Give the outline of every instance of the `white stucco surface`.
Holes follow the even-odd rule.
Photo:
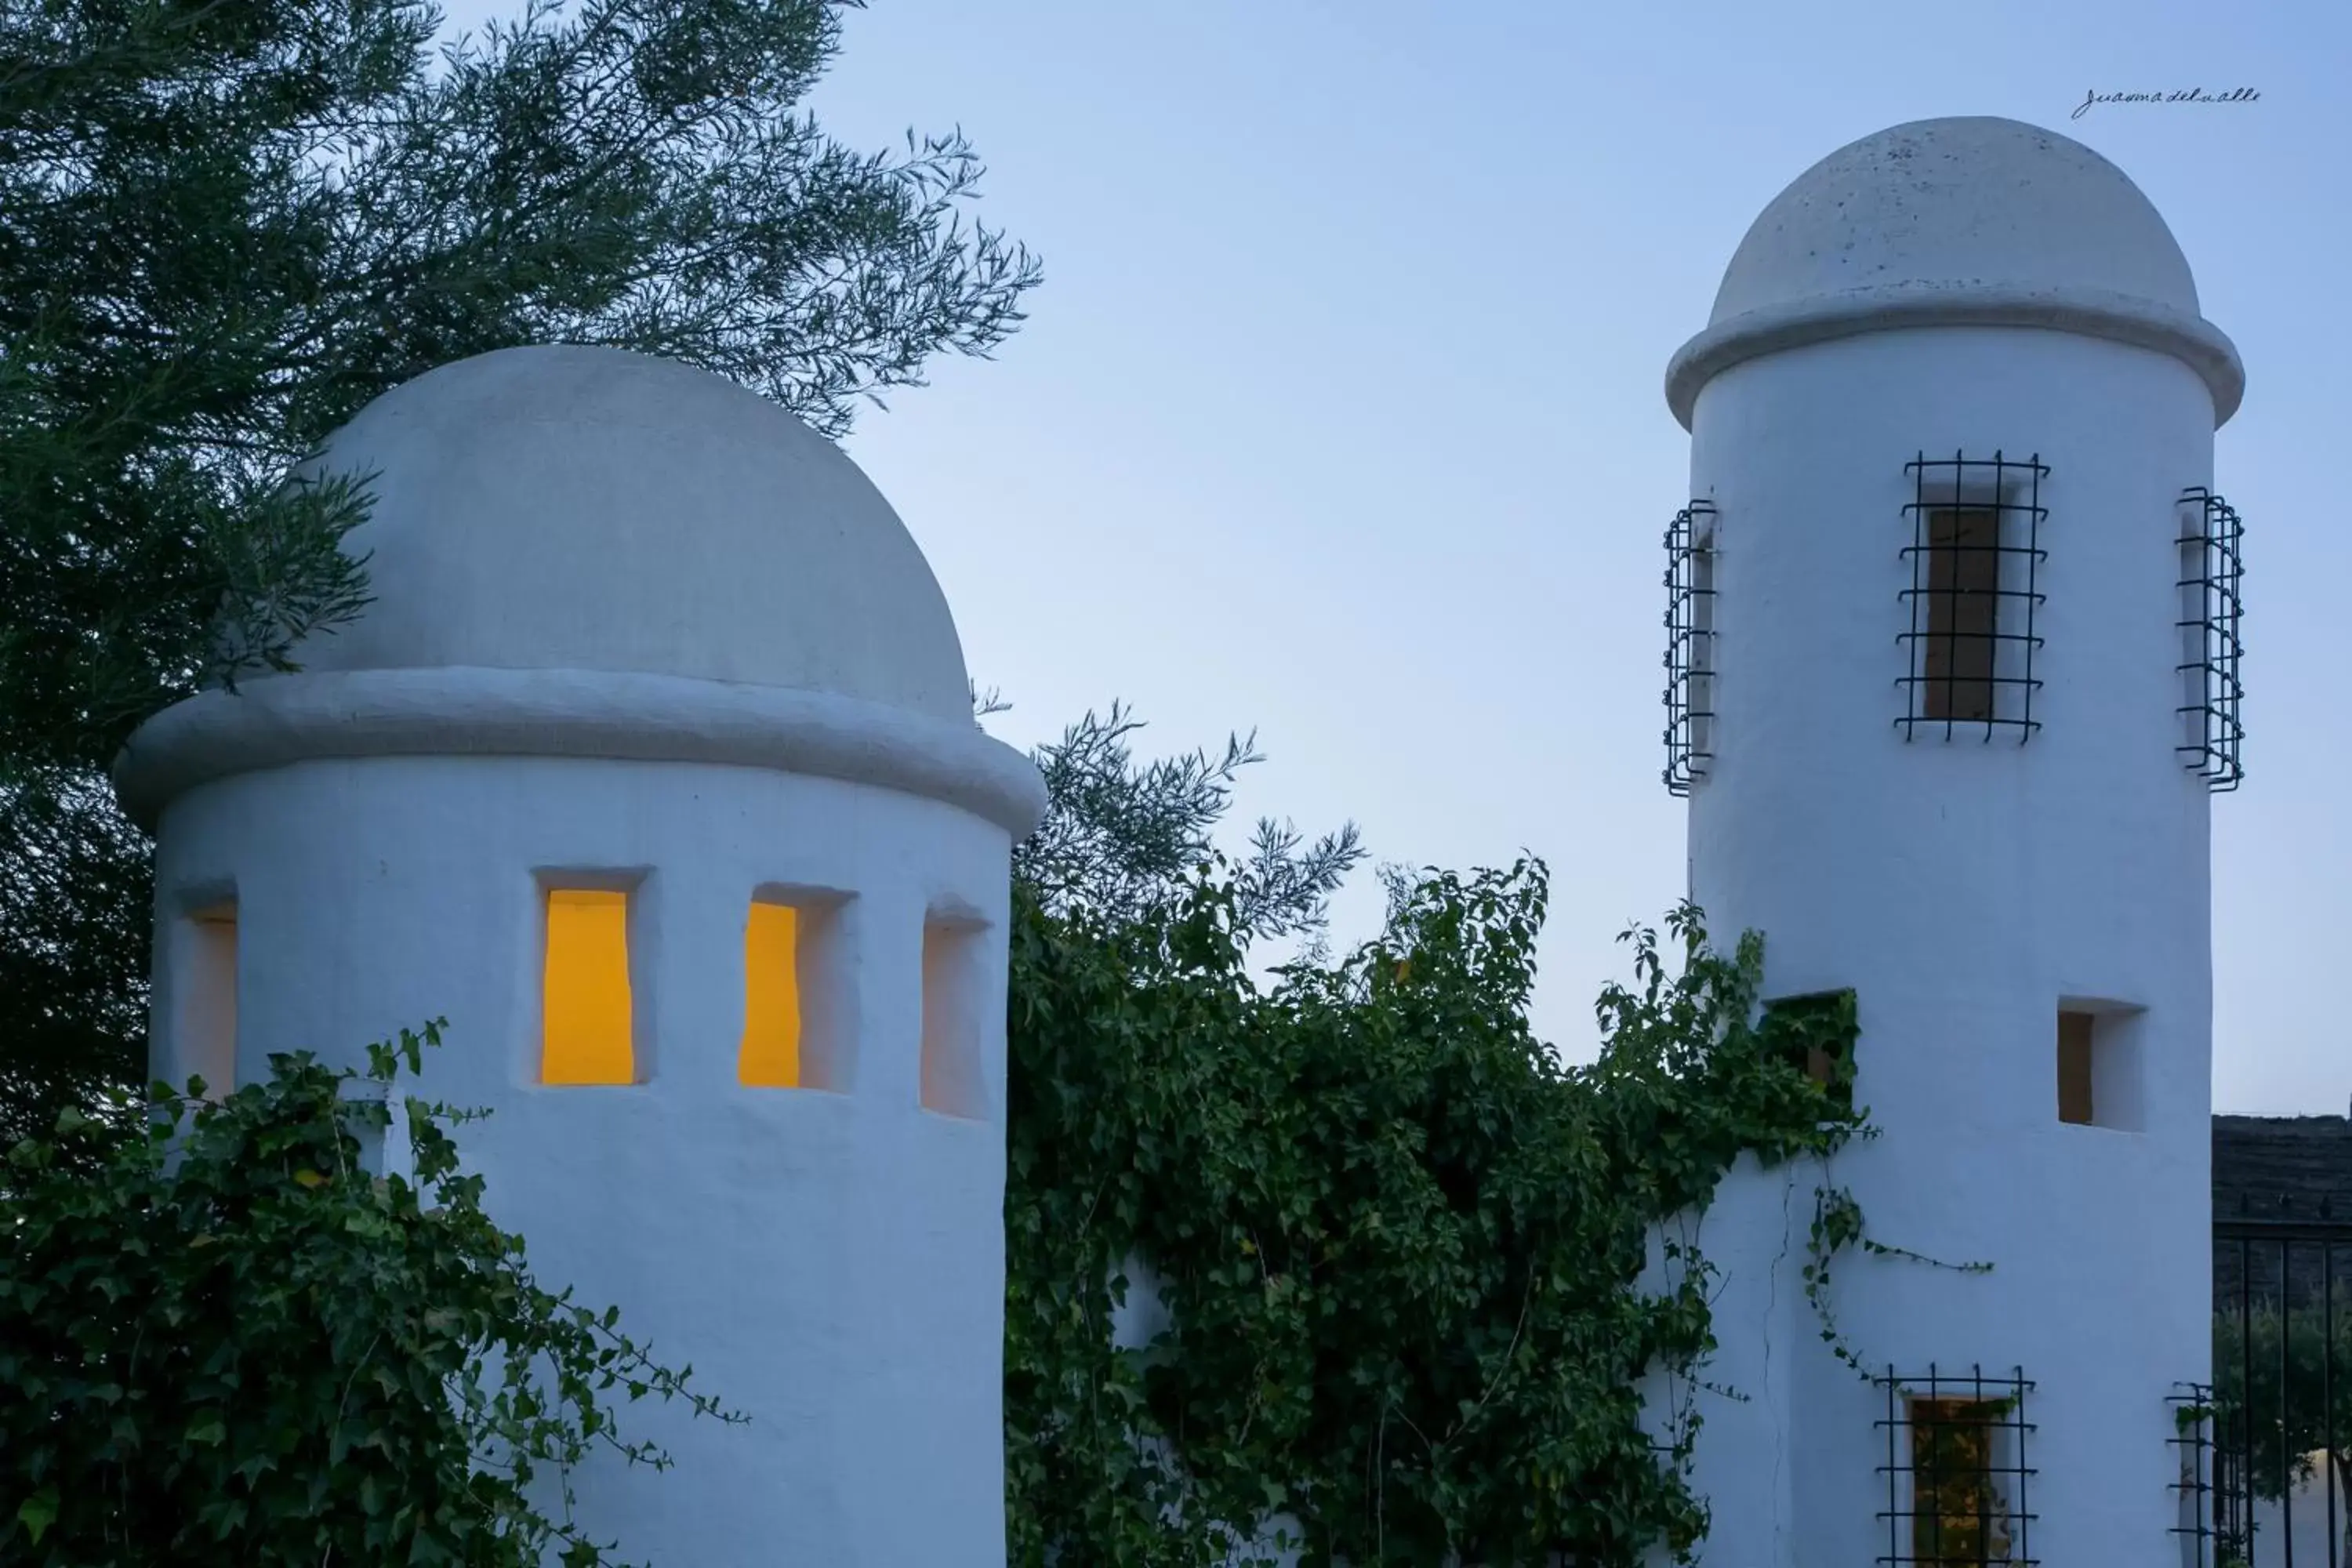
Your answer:
[[[728,1427],[656,1404],[624,1410],[625,1429],[676,1455],[666,1474],[595,1458],[574,1479],[587,1531],[662,1564],[1000,1568],[1004,1560],[1002,1397],[1003,1118],[1009,852],[1045,805],[1034,767],[975,727],[953,625],[925,563],[883,500],[838,451],[757,397],[698,371],[609,350],[512,349],[438,370],[371,405],[331,447],[327,464],[378,467],[376,515],[351,542],[368,552],[378,600],[354,626],[299,649],[306,669],[190,699],[143,725],[116,765],[118,791],[158,837],[154,1070],[250,1082],[278,1050],[362,1066],[366,1044],[440,1016],[448,1030],[421,1084],[427,1096],[492,1112],[460,1136],[493,1216],[525,1237],[541,1279],[622,1309],[625,1330],[751,1422]],[[545,897],[549,886],[626,888],[635,1082],[588,1088],[541,1081]],[[753,898],[800,904],[803,1088],[749,1088],[738,1079]],[[956,1115],[925,1107],[925,1050],[955,1050]],[[190,917],[234,907],[234,939]],[[956,932],[926,964],[926,927]]]
[[[632,1435],[663,1441],[680,1462],[662,1475],[596,1459],[576,1479],[588,1527],[624,1542],[632,1560],[680,1564],[1002,1565],[1003,1100],[1007,833],[957,809],[891,791],[740,767],[574,759],[394,757],[310,762],[210,783],[171,803],[162,822],[158,869],[167,953],[186,932],[171,917],[185,889],[235,889],[238,915],[237,1079],[252,1081],[273,1049],[312,1048],[331,1062],[363,1066],[363,1045],[438,1015],[449,1020],[446,1046],[426,1059],[425,1092],[494,1113],[459,1135],[491,1214],[524,1237],[541,1278],[623,1309],[625,1329],[752,1420],[730,1428],[648,1404],[623,1412]],[[613,1088],[538,1084],[541,909],[538,874],[548,870],[639,874],[630,937],[644,1082]],[[777,887],[840,893],[836,1001],[853,1041],[841,1086],[832,1091],[743,1088],[735,1079],[744,1004],[744,925],[754,889]],[[992,1115],[965,1121],[921,1110],[917,1098],[925,915],[950,910],[981,917],[990,980],[976,1018]],[[184,1071],[165,1031],[157,1071]],[[157,1014],[173,1005],[165,966]]]
[[[113,770],[118,795],[132,819],[152,829],[163,803],[199,784],[243,772],[311,759],[416,754],[553,756],[706,763],[779,769],[885,786],[957,805],[1024,837],[1044,810],[1043,783],[1029,760],[971,726],[944,723],[881,704],[821,692],[662,676],[586,670],[446,668],[294,674],[247,680],[236,693],[207,691],[160,713],[134,734]]]
[[[2204,373],[2176,352],[2040,325],[1907,326],[1898,320],[1726,363],[1694,399],[1690,493],[1717,506],[1715,759],[1689,801],[1690,887],[1718,940],[1765,933],[1768,997],[1853,986],[1862,1010],[1857,1095],[1885,1135],[1839,1154],[1830,1177],[1853,1190],[1875,1240],[1992,1272],[1969,1275],[1851,1250],[1838,1262],[1831,1301],[1841,1331],[1875,1371],[2025,1374],[2031,1553],[2044,1563],[2138,1564],[2179,1560],[2169,1393],[2206,1375],[2210,1358],[2210,796],[2180,761],[2179,494],[2211,481],[2215,395]],[[1743,1165],[1728,1178],[1702,1239],[1724,1274],[1713,1377],[1751,1396],[1745,1404],[1703,1394],[1696,1482],[1717,1509],[1707,1565],[1767,1568],[1880,1561],[1889,1552],[1886,1397],[1830,1355],[1802,1284],[1816,1175]],[[1923,452],[2042,460],[2037,732],[1900,732],[1914,488],[1904,465]],[[2058,1121],[2054,1029],[2062,999],[2137,1006],[2137,1083],[2101,1089],[2108,1107],[2137,1099],[2129,1129]],[[1895,226],[1921,272],[1977,268],[1990,238],[1966,222],[1974,195],[1926,184]],[[2194,293],[2158,219],[2108,192],[2119,233],[2161,252],[2115,273],[2193,309]],[[1717,313],[1769,308],[1778,279],[1806,279],[1776,230],[1743,247]],[[1938,176],[1967,187],[1972,166],[2002,195],[2016,171],[1992,157]],[[1815,195],[1776,204],[1758,227],[1820,216]],[[2111,171],[2062,151],[2050,165],[2067,180]],[[1791,190],[1836,192],[1841,153]],[[1909,138],[1924,160],[1939,138],[1907,127],[1866,143]]]
[[[1715,375],[1748,359],[1853,333],[1935,325],[2037,327],[2110,339],[2170,354],[2193,367],[2210,387],[2214,426],[2229,419],[2242,397],[2243,370],[2231,340],[2201,317],[2189,263],[2160,215],[2123,172],[2087,147],[2043,128],[1990,116],[1916,121],[1872,134],[1830,154],[1790,184],[1756,219],[1728,265],[1706,328],[1673,358],[1666,379],[1669,405],[1687,429],[1699,390]]]
[[[944,597],[919,551],[882,495],[839,448],[759,395],[700,368],[604,346],[546,345],[506,349],[441,366],[373,401],[330,441],[315,472],[375,472],[372,516],[347,541],[352,552],[370,553],[373,605],[358,623],[309,640],[295,657],[315,671],[480,666],[661,674],[837,693],[968,724],[971,698],[959,641]]]

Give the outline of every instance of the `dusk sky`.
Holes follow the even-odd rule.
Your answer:
[[[2350,965],[2352,828],[2334,804],[2348,757],[2336,646],[2352,562],[2329,456],[2344,449],[2345,267],[2352,247],[2352,11],[2340,6],[1990,0],[1963,8],[1808,3],[1656,6],[1237,0],[875,0],[812,105],[835,136],[870,148],[960,123],[991,167],[979,216],[1033,246],[1046,268],[1026,325],[992,362],[951,362],[863,417],[847,447],[898,507],[946,587],[975,679],[1014,703],[990,729],[1025,746],[1119,699],[1146,718],[1145,754],[1189,749],[1255,727],[1270,761],[1248,773],[1235,826],[1264,812],[1316,831],[1353,818],[1376,858],[1465,868],[1539,854],[1555,876],[1535,1026],[1571,1060],[1593,1055],[1595,993],[1626,969],[1617,931],[1668,909],[1684,889],[1683,808],[1660,785],[1661,531],[1685,494],[1688,447],[1660,391],[1667,357],[1706,321],[1723,267],[1758,210],[1819,157],[1885,125],[1953,113],[2011,116],[2074,136],[2122,166],[2166,216],[2195,269],[2206,315],[2237,342],[2249,371],[2244,407],[2219,437],[2217,485],[2247,518],[2247,784],[2215,802],[2216,1110],[2342,1115],[2352,1101],[2352,1032],[2321,980]],[[1369,866],[1337,905],[1336,939],[1369,936],[1381,905]],[[2089,93],[2244,89],[2252,102],[2082,105]],[[449,5],[450,32],[520,11],[491,0]]]

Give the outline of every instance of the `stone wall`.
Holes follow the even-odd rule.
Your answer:
[[[2285,1117],[2217,1116],[2213,1117],[2213,1210],[2216,1220],[2287,1218],[2305,1221],[2331,1217],[2352,1227],[2352,1117]],[[2240,1299],[2242,1275],[2257,1299],[2275,1299],[2280,1281],[2281,1248],[2276,1241],[2258,1240],[2247,1245],[2231,1240],[2217,1242],[2215,1253],[2216,1303],[2226,1305]],[[2318,1241],[2301,1241],[2288,1249],[2294,1297],[2303,1298],[2321,1293],[2324,1252]],[[2333,1251],[2338,1311],[2352,1312],[2352,1228]]]

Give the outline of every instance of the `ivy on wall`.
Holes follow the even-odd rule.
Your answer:
[[[1237,869],[1203,852],[1248,745],[1133,771],[1118,710],[1042,753],[1054,813],[1016,859],[1011,972],[1005,1374],[1009,1547],[1020,1568],[1157,1568],[1268,1559],[1254,1531],[1274,1520],[1297,1532],[1307,1563],[1633,1566],[1659,1544],[1685,1558],[1708,1524],[1687,1475],[1698,1416],[1671,1401],[1645,1421],[1642,1389],[1652,1374],[1698,1385],[1713,1347],[1707,1264],[1686,1233],[1736,1160],[1823,1162],[1869,1126],[1852,1097],[1856,1006],[1851,992],[1759,1003],[1762,938],[1714,951],[1693,907],[1629,933],[1634,978],[1599,998],[1600,1059],[1571,1069],[1532,1037],[1525,1019],[1549,884],[1543,866],[1391,878],[1391,911],[1380,936],[1335,959],[1316,943],[1265,982],[1252,973],[1255,938],[1317,931],[1323,898],[1361,855],[1351,829],[1311,841],[1266,822]],[[0,1558],[33,1563],[605,1562],[562,1509],[564,1472],[593,1446],[664,1462],[614,1432],[611,1404],[653,1394],[732,1420],[590,1311],[531,1279],[518,1239],[492,1225],[444,1129],[465,1114],[405,1101],[416,1180],[375,1178],[358,1157],[354,1121],[389,1125],[395,1076],[415,1071],[432,1032],[373,1049],[367,1074],[333,1073],[299,1056],[216,1105],[157,1089],[165,1132],[68,1121],[9,1152],[0,1224],[12,1241],[0,1281]],[[1827,1338],[1859,1369],[1827,1312],[1830,1261],[1847,1247],[1915,1258],[1867,1239],[1851,1194],[1822,1184],[1804,1279]],[[1113,1338],[1131,1263],[1150,1271],[1171,1325],[1134,1350]],[[374,1108],[344,1102],[364,1077]]]
[[[571,1469],[593,1450],[666,1467],[667,1454],[618,1430],[614,1407],[641,1398],[677,1399],[718,1420],[740,1421],[623,1334],[614,1310],[594,1310],[534,1278],[517,1238],[484,1213],[481,1177],[462,1173],[449,1129],[472,1115],[402,1093],[438,1028],[371,1047],[368,1071],[331,1070],[306,1054],[273,1057],[271,1077],[215,1101],[154,1086],[152,1126],[126,1130],[68,1110],[50,1136],[16,1143],[0,1198],[0,1562],[33,1568],[143,1568],[152,1564],[462,1564],[468,1568],[599,1568],[615,1560],[572,1522]],[[362,1159],[361,1134],[382,1138],[399,1121],[412,1174],[374,1175]]]
[[[1215,864],[1111,918],[1019,899],[1013,942],[1007,1360],[1009,1509],[1014,1563],[1120,1568],[1223,1563],[1269,1517],[1293,1524],[1309,1563],[1634,1564],[1656,1542],[1685,1554],[1707,1521],[1685,1479],[1696,1415],[1644,1428],[1639,1384],[1652,1370],[1695,1379],[1712,1347],[1706,1260],[1685,1240],[1668,1240],[1669,1280],[1645,1279],[1650,1244],[1669,1220],[1700,1209],[1743,1152],[1768,1165],[1832,1153],[1865,1125],[1851,1099],[1855,1003],[1849,992],[1759,1009],[1762,940],[1752,934],[1718,954],[1688,905],[1666,919],[1674,963],[1654,930],[1630,931],[1635,980],[1600,997],[1601,1058],[1590,1068],[1566,1068],[1529,1033],[1525,1018],[1548,884],[1539,862],[1502,871],[1426,875],[1398,886],[1382,935],[1339,960],[1300,962],[1254,982],[1235,878]],[[1141,1350],[1115,1349],[1112,1321],[1130,1259],[1149,1267],[1171,1325]],[[1816,1233],[1809,1281],[1861,1233],[1859,1208],[1840,1193]]]

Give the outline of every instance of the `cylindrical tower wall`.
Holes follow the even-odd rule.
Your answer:
[[[2150,1561],[2177,1549],[2166,1487],[2179,1477],[2168,1396],[2177,1382],[2202,1379],[2210,1355],[2208,1202],[2210,1035],[2209,795],[2182,760],[2180,494],[2210,482],[2214,399],[2196,372],[2165,354],[2053,330],[1944,327],[1848,336],[1742,362],[1708,382],[1694,410],[1691,495],[1716,507],[1713,761],[1690,802],[1690,888],[1718,942],[1765,933],[1768,997],[1852,986],[1861,1005],[1858,1095],[1885,1135],[1839,1156],[1832,1177],[1853,1190],[1875,1238],[1954,1263],[1990,1261],[1990,1273],[1964,1274],[1854,1252],[1838,1266],[1831,1298],[1841,1331],[1875,1371],[2024,1373],[2031,1549],[2042,1562]],[[1902,729],[1912,629],[1914,459],[1993,458],[2042,462],[2033,731],[1965,723]],[[1797,1415],[1788,1429],[1795,1562],[1870,1561],[1889,1550],[1886,1396],[1831,1359],[1807,1310],[1795,1326]],[[2072,1004],[2120,1009],[2099,1023],[2095,1126],[2060,1120],[2058,1013]],[[1761,1365],[1769,1347],[1733,1343],[1763,1330],[1719,1320],[1729,1359]]]
[[[542,1281],[623,1309],[623,1328],[667,1364],[691,1360],[696,1385],[752,1418],[728,1427],[650,1401],[619,1411],[625,1432],[665,1445],[680,1462],[662,1474],[601,1457],[574,1479],[588,1531],[664,1563],[1003,1563],[1001,1384],[1007,831],[961,810],[887,788],[738,766],[522,757],[392,757],[307,762],[205,784],[171,803],[159,831],[159,1070],[176,1075],[173,955],[184,905],[233,892],[236,910],[237,1077],[257,1078],[269,1052],[307,1047],[332,1063],[362,1064],[364,1044],[436,1016],[449,1020],[446,1045],[425,1060],[424,1091],[494,1113],[458,1134],[495,1218],[522,1235]],[[548,1086],[538,1081],[545,872],[635,876],[629,938],[641,1082],[610,1087]],[[746,921],[754,893],[782,888],[837,894],[823,975],[803,978],[803,1016],[821,1009],[842,1047],[833,1089],[747,1088],[736,1072],[746,1005]],[[972,1011],[985,1116],[946,1117],[919,1105],[927,919],[946,912],[972,943],[959,1004]]]

